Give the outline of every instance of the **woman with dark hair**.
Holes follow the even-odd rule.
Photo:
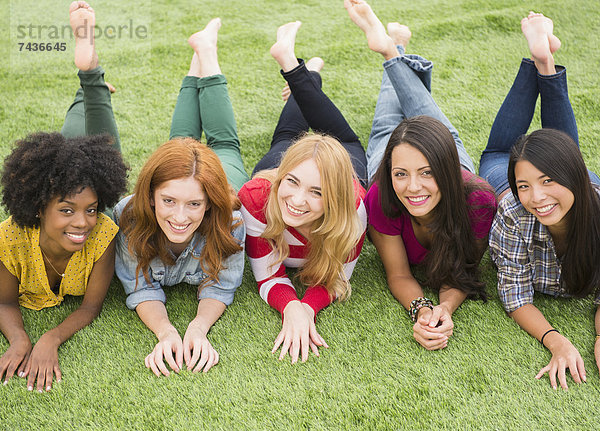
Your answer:
[[[149,329],[153,331],[158,340],[152,352],[145,357],[145,365],[157,376],[170,374],[164,362],[175,372],[180,372],[184,361],[189,370],[205,372],[218,363],[219,355],[207,338],[208,331],[233,300],[234,294],[242,279],[244,262],[243,243],[245,232],[235,192],[248,178],[242,163],[234,116],[226,85],[217,60],[217,37],[221,22],[218,17],[208,23],[205,29],[192,35],[188,41],[194,50],[189,72],[183,81],[173,116],[170,140],[155,151],[141,169],[133,195],[125,198],[115,207],[114,216],[121,228],[117,244],[116,273],[123,285],[127,296],[126,305],[136,312]],[[170,321],[165,307],[166,297],[163,287],[172,286],[183,282],[197,286],[198,305],[196,316],[189,324],[183,339]],[[203,131],[209,146],[197,142]]]
[[[366,181],[366,161],[364,151],[357,137],[340,112],[322,90],[318,71],[324,62],[315,57],[306,64],[295,56],[295,38],[301,23],[297,21],[280,26],[277,32],[277,41],[269,50],[281,68],[281,72],[289,86],[288,98],[275,129],[270,149],[255,168],[256,176],[241,189],[238,195],[243,205],[242,212],[247,229],[246,250],[262,299],[282,314],[282,328],[275,340],[272,354],[281,346],[280,361],[289,352],[293,364],[299,359],[306,361],[311,350],[318,357],[318,347],[328,347],[316,329],[315,318],[319,311],[337,299],[342,300],[350,295],[350,279],[363,243],[366,226],[366,212],[363,202],[364,190],[356,176]],[[307,287],[301,299],[286,272],[286,268],[299,268],[298,278]],[[308,135],[309,128],[316,132]]]
[[[59,382],[62,376],[58,359],[59,346],[98,316],[114,272],[114,238],[119,228],[102,211],[115,204],[126,188],[126,169],[118,149],[118,137],[111,106],[109,90],[103,79],[104,71],[98,64],[93,38],[95,17],[93,9],[84,1],[75,1],[70,6],[70,22],[75,34],[75,64],[79,69],[80,88],[66,118],[62,133],[37,133],[17,142],[12,152],[5,160],[2,174],[3,202],[11,217],[0,224],[0,329],[10,343],[8,350],[0,358],[0,378],[4,377],[4,385],[15,374],[28,378],[28,390],[50,391],[54,377]],[[25,330],[19,305],[36,310],[59,305],[66,295],[84,296],[81,305],[62,322],[42,335],[33,346]],[[71,137],[82,132],[89,136]]]
[[[534,290],[551,295],[584,297],[594,292],[594,303],[600,306],[600,178],[587,170],[577,143],[578,135],[574,114],[569,101],[565,68],[554,64],[553,54],[560,46],[560,42],[553,34],[553,22],[542,15],[531,12],[520,24],[528,43],[532,60],[523,58],[518,74],[495,119],[486,149],[482,155],[480,172],[495,188],[498,195],[502,197],[490,234],[490,254],[498,268],[498,293],[507,313],[526,331],[550,350],[553,356],[548,364],[535,377],[540,379],[547,371],[553,388],[557,388],[557,377],[562,388],[567,389],[566,372],[567,367],[576,383],[586,380],[585,367],[580,354],[570,341],[551,325],[533,303]],[[543,128],[525,136],[532,119],[539,93],[541,97],[541,119]],[[600,364],[600,337],[596,337],[595,352],[596,361]],[[595,321],[596,333],[600,335],[600,308],[597,308]]]
[[[372,184],[365,199],[369,220],[369,234],[383,261],[390,290],[408,311],[413,321],[413,335],[420,344],[431,350],[444,348],[453,332],[452,314],[468,296],[486,298],[485,285],[479,280],[478,265],[487,245],[487,237],[496,207],[495,197],[488,185],[474,174],[474,167],[455,129],[435,103],[430,93],[431,63],[420,56],[403,54],[411,36],[410,29],[397,23],[388,24],[389,35],[368,4],[361,0],[345,0],[345,6],[352,20],[365,32],[369,48],[385,57],[383,78],[375,112],[367,153],[368,170]],[[424,297],[422,288],[412,275],[410,265],[425,264],[428,285],[439,291],[439,305]]]

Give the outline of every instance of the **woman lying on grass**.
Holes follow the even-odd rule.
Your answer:
[[[12,152],[5,160],[2,176],[3,202],[11,217],[0,225],[0,329],[11,345],[0,359],[0,378],[4,377],[4,385],[16,372],[19,377],[28,377],[28,390],[33,390],[35,382],[38,391],[50,390],[54,377],[59,382],[62,376],[58,359],[58,347],[76,332],[90,323],[99,313],[114,272],[114,239],[118,229],[111,219],[100,212],[114,205],[126,188],[126,169],[118,149],[118,137],[110,100],[110,92],[103,79],[104,74],[94,49],[93,31],[95,16],[93,9],[86,2],[78,1],[70,5],[70,21],[75,33],[75,64],[79,69],[80,88],[67,114],[62,134],[37,133],[17,142]],[[42,335],[33,347],[25,329],[19,305],[36,310],[61,304],[66,295],[84,295],[81,305],[60,324]],[[113,136],[96,134],[110,132]],[[81,133],[88,136],[74,137]]]
[[[540,14],[531,13],[521,21],[522,30],[528,42],[532,60],[523,59],[518,74],[495,119],[486,149],[482,155],[480,171],[502,198],[490,234],[490,254],[498,268],[498,292],[506,311],[521,327],[550,350],[552,357],[549,364],[541,369],[535,378],[540,378],[548,371],[552,388],[557,389],[557,376],[562,388],[567,390],[566,373],[567,367],[576,383],[587,380],[584,364],[578,351],[569,340],[554,329],[533,303],[534,291],[559,296],[585,297],[594,292],[596,305],[600,304],[600,178],[587,170],[578,146],[578,134],[574,115],[569,101],[565,68],[554,64],[553,54],[560,46],[560,42],[553,34],[553,22]],[[541,97],[542,129],[525,136],[532,120],[538,93]],[[594,351],[597,363],[600,367],[600,344],[597,337]],[[595,321],[596,333],[600,333],[600,308],[597,308]]]
[[[210,21],[204,30],[192,35],[188,41],[195,50],[188,75],[184,78],[173,116],[170,140],[153,153],[140,172],[134,194],[122,200],[115,208],[115,218],[121,228],[117,245],[116,272],[125,289],[128,307],[135,310],[145,324],[158,337],[158,342],[144,362],[157,376],[170,374],[164,362],[175,372],[180,372],[184,360],[189,370],[206,372],[219,361],[219,355],[207,338],[208,331],[232,301],[236,290],[241,282],[244,262],[243,243],[245,231],[238,208],[239,202],[228,181],[238,189],[248,178],[242,163],[233,112],[228,95],[225,78],[221,73],[217,59],[217,36],[221,23],[218,18]],[[196,316],[189,324],[183,339],[169,320],[165,304],[164,286],[172,286],[183,282],[197,286],[198,307]],[[204,129],[208,146],[198,142]]]
[[[389,35],[368,4],[361,0],[345,0],[345,6],[351,18],[366,34],[369,48],[385,57],[383,78],[375,112],[367,153],[369,176],[373,181],[365,199],[369,220],[369,234],[381,257],[391,292],[409,312],[413,322],[413,335],[421,345],[430,350],[445,348],[453,331],[452,315],[468,295],[485,298],[485,285],[478,278],[478,265],[487,245],[487,237],[496,208],[496,200],[490,187],[474,174],[474,167],[455,129],[435,103],[429,91],[432,63],[418,56],[403,54],[412,34],[408,28],[397,23],[388,24]],[[424,297],[422,288],[412,275],[410,265],[425,264],[429,285],[439,291],[439,305]]]
[[[308,62],[312,72],[294,54],[295,36],[301,22],[293,22],[279,28],[276,42],[271,49],[271,53],[281,67],[291,93],[284,107],[274,134],[270,150],[258,164],[255,171],[263,170],[240,190],[239,197],[242,202],[242,212],[247,229],[246,248],[262,298],[283,315],[283,326],[274,343],[273,353],[281,346],[280,360],[289,352],[294,364],[300,355],[303,362],[307,360],[310,348],[318,357],[318,346],[328,346],[315,327],[315,315],[335,299],[345,299],[350,293],[349,281],[363,243],[366,224],[366,214],[362,199],[364,191],[356,178],[352,164],[362,178],[367,177],[364,151],[357,137],[338,110],[320,88],[321,81],[318,72],[323,63],[316,58]],[[286,273],[286,267],[300,268],[299,279],[308,286],[301,301]],[[327,135],[318,134],[306,135],[294,142],[297,137],[306,133],[310,129]]]

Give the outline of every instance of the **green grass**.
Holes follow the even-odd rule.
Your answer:
[[[134,313],[125,308],[121,284],[113,282],[101,316],[58,350],[63,379],[49,394],[27,393],[24,381],[16,378],[0,389],[0,429],[280,429],[412,428],[447,429],[596,429],[600,403],[600,377],[593,358],[594,308],[591,300],[565,300],[536,296],[536,303],[549,320],[579,348],[587,367],[588,383],[555,393],[545,378],[538,382],[532,377],[550,360],[550,354],[506,316],[495,293],[496,274],[486,255],[481,267],[492,299],[487,303],[468,301],[455,313],[455,334],[444,351],[427,352],[414,342],[409,317],[387,289],[382,266],[373,245],[366,244],[353,276],[353,295],[347,302],[326,308],[317,318],[318,329],[331,347],[302,365],[278,361],[269,352],[281,325],[280,317],[259,298],[249,267],[234,302],[208,335],[213,345],[221,354],[221,363],[206,374],[196,375],[186,371],[168,378],[155,378],[143,365],[144,356],[154,347],[155,338]],[[283,81],[268,52],[278,25],[297,18],[305,22],[298,35],[297,55],[307,58],[317,54],[325,59],[324,88],[366,145],[382,72],[380,57],[367,50],[363,34],[350,22],[339,0],[258,1],[254,2],[205,0],[198,2],[143,0],[133,6],[119,1],[93,2],[101,26],[131,19],[150,28],[148,40],[98,40],[98,48],[107,79],[119,88],[112,100],[122,139],[124,155],[131,166],[131,186],[147,156],[167,139],[173,107],[191,55],[185,39],[215,15],[223,19],[219,45],[220,62],[228,81],[248,172],[266,151],[282,105],[278,97]],[[568,67],[571,100],[578,122],[582,150],[590,168],[600,172],[600,108],[600,60],[597,54],[599,22],[595,2],[558,1],[424,0],[405,2],[373,0],[373,7],[384,22],[398,20],[409,25],[414,33],[409,50],[434,60],[433,96],[461,134],[471,156],[477,162],[496,113],[528,48],[519,30],[519,20],[532,8],[554,18],[556,33],[564,42],[555,59]],[[67,2],[36,5],[4,0],[0,9],[0,94],[0,158],[8,153],[14,141],[36,130],[58,131],[78,84],[71,58],[73,46],[69,40],[67,54],[18,54],[15,38],[10,36],[18,17],[28,13],[33,23],[67,24]],[[60,306],[38,312],[23,310],[26,328],[33,341],[79,306],[80,298],[69,298]],[[167,306],[172,322],[183,333],[196,308],[193,286],[169,288]],[[0,352],[9,346],[0,336]],[[538,114],[532,127],[540,127]]]

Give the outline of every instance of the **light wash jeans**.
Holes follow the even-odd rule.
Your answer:
[[[434,101],[431,92],[431,71],[433,67],[433,63],[417,55],[404,54],[404,49],[401,45],[397,47],[401,55],[383,63],[384,71],[380,91],[377,102],[367,150],[367,166],[369,181],[371,181],[380,164],[391,134],[400,123],[406,118],[422,115],[433,117],[443,123],[450,131],[455,141],[461,165],[470,172],[475,173],[475,168],[459,136],[458,132]]]

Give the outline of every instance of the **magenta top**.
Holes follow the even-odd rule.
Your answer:
[[[379,191],[377,183],[373,183],[367,193],[364,201],[367,211],[369,224],[377,231],[383,234],[393,236],[401,235],[410,264],[421,264],[429,251],[419,243],[413,230],[409,214],[405,212],[399,218],[389,218],[384,215],[379,202]],[[497,204],[494,193],[490,190],[476,190],[469,195],[467,201],[472,230],[476,239],[486,238],[489,233],[494,216],[496,212]],[[463,168],[462,173],[465,183],[475,177],[478,182],[484,183],[486,182]]]

